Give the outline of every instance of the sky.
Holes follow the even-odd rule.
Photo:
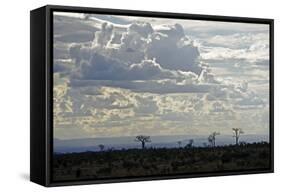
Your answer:
[[[132,136],[141,135],[207,135],[215,131],[227,135],[232,134],[232,128],[242,128],[246,134],[269,135],[269,25],[263,24],[256,24],[156,18],[72,13],[54,12],[54,65],[53,69],[54,77],[54,138],[63,139]]]

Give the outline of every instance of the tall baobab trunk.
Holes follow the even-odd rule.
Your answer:
[[[209,134],[208,140],[213,148],[214,147],[216,146],[216,136],[221,134],[218,132],[213,132],[210,136]]]
[[[233,128],[232,131],[233,129],[234,136],[232,137],[235,137],[235,142],[237,146],[239,143],[239,139],[240,135],[244,133],[242,129],[240,128]]]
[[[145,147],[145,142],[144,141],[140,142],[142,143],[142,149],[146,148]]]
[[[239,138],[238,136],[235,137],[236,143],[237,146],[239,142],[239,141],[238,137]]]

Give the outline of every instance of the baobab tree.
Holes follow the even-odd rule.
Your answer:
[[[213,146],[213,138],[210,134],[208,137],[209,146]]]
[[[208,138],[208,141],[212,147],[215,147],[216,145],[216,136],[221,134],[218,132],[214,132],[210,134]]]
[[[135,141],[137,142],[141,142],[142,146],[142,149],[146,148],[145,147],[145,143],[150,142],[151,142],[150,136],[141,135],[137,135],[139,136],[136,136]]]
[[[180,148],[181,148],[182,142],[183,141],[178,141],[177,143],[179,147]]]
[[[100,149],[100,151],[103,151],[105,147],[103,144],[99,144],[98,146]]]
[[[232,128],[233,132],[233,136],[235,139],[236,146],[237,144],[238,146],[240,135],[245,133],[244,132],[241,128]]]

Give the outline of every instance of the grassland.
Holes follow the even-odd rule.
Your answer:
[[[53,159],[53,181],[59,181],[77,180],[90,179],[119,178],[125,177],[138,176],[170,175],[179,174],[193,174],[207,172],[227,171],[261,169],[268,169],[270,166],[270,144],[265,142],[260,143],[246,144],[236,146],[236,145],[213,147],[169,148],[154,148],[140,149],[114,150],[95,152],[72,153],[64,154],[54,154]]]

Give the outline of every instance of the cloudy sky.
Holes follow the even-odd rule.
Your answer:
[[[104,137],[133,136],[140,134],[151,135],[207,135],[216,130],[222,134],[230,134],[233,127],[242,128],[246,134],[259,134],[268,135],[269,131],[269,25],[240,23],[152,18],[54,12],[54,137],[62,139]]]

